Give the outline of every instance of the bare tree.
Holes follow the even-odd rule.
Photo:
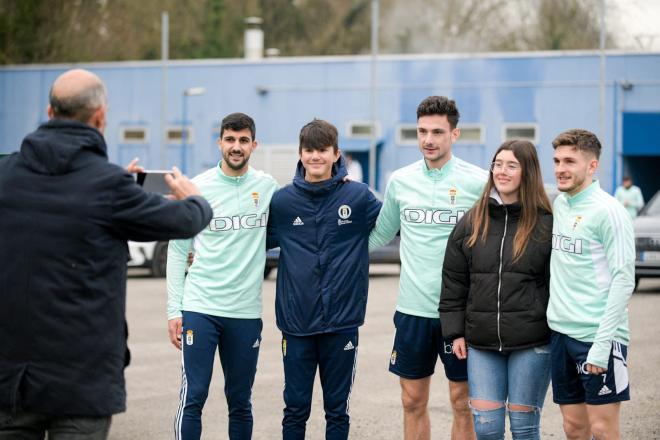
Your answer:
[[[502,26],[508,22],[507,0],[448,0],[444,1],[424,0],[410,0],[404,3],[392,0],[387,0],[383,9],[381,32],[384,51],[395,53],[460,52],[488,51],[490,41],[506,34],[507,29]]]
[[[0,0],[0,63],[67,62],[154,59],[160,57],[160,17],[163,10],[170,13],[170,58],[214,58],[243,56],[244,17],[255,15],[262,16],[266,47],[275,47],[287,56],[350,54],[369,53],[371,0],[25,0]],[[465,52],[500,50],[533,50],[584,49],[597,47],[599,35],[598,0],[381,0],[380,37],[382,52],[389,53]],[[614,47],[616,41],[608,36],[608,47]]]
[[[598,48],[599,39],[599,14],[597,0],[446,0],[441,2],[432,0],[410,0],[404,3],[391,0],[386,0],[388,6],[384,11],[382,30],[383,45],[386,51],[407,53],[432,52],[469,52],[499,50],[560,50]],[[608,37],[608,48],[615,45],[613,38]]]
[[[600,31],[600,13],[598,0],[533,0],[535,1],[519,2],[520,28],[514,48],[522,50],[557,50],[594,49],[599,47]],[[612,36],[607,35],[607,47],[616,47],[615,41]],[[493,48],[498,49],[497,45]]]

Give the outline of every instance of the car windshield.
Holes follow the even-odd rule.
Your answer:
[[[645,208],[644,211],[644,215],[653,216],[660,216],[660,190],[651,200]]]

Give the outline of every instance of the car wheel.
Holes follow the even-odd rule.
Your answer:
[[[151,263],[151,274],[153,277],[160,278],[165,277],[166,273],[167,262],[167,258],[168,242],[158,242],[155,248]]]
[[[637,291],[640,279],[640,277],[639,276],[635,276],[635,280],[634,291]]]

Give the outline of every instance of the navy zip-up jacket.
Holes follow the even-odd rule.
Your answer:
[[[61,417],[102,417],[125,411],[124,368],[129,362],[125,316],[127,258],[127,240],[150,241],[192,237],[209,224],[213,210],[201,196],[190,197],[182,201],[169,201],[159,195],[145,192],[125,170],[108,162],[105,142],[101,133],[94,128],[74,121],[51,120],[26,137],[19,152],[0,160],[0,410],[7,412],[21,411]]]
[[[277,191],[271,201],[268,231],[268,248],[280,246],[280,256],[277,277],[276,300],[276,313],[277,325],[282,332],[297,336],[303,336],[340,331],[355,328],[363,324],[366,310],[369,268],[368,245],[369,233],[375,224],[381,205],[365,184],[343,180],[347,173],[342,157],[333,168],[333,177],[329,180],[315,184],[305,181],[302,163],[298,163],[297,172],[292,183]]]

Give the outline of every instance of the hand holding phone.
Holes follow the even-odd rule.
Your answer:
[[[172,173],[172,171],[158,170],[145,170],[137,173],[137,183],[142,186],[145,191],[152,192],[164,195],[170,194],[171,190],[165,179],[165,176]]]
[[[173,167],[171,171],[157,170],[148,170],[137,174],[137,182],[147,191],[162,194],[169,198],[180,200],[193,195],[201,195],[197,187],[187,177],[183,175],[177,167]]]
[[[173,197],[180,200],[190,196],[202,196],[196,185],[190,181],[187,177],[183,175],[177,167],[172,167],[172,173],[166,175],[165,180],[172,192]]]

